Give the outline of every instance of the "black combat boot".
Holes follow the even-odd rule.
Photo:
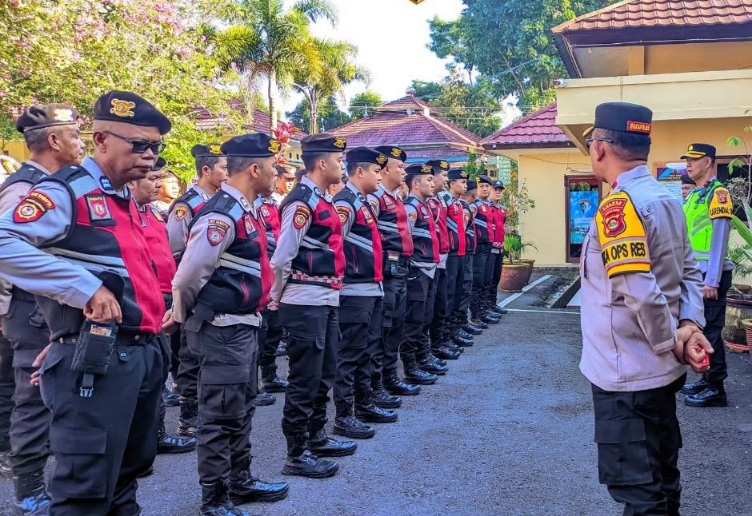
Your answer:
[[[374,404],[375,397],[369,392],[358,392],[355,393],[355,414],[358,419],[369,422],[378,423],[392,423],[397,421],[398,417],[397,412],[382,409]]]
[[[310,478],[325,478],[330,477],[336,474],[339,468],[336,462],[320,458],[312,454],[306,447],[306,437],[304,433],[299,435],[286,436],[287,446],[287,457],[282,472],[285,475],[289,475],[300,476]]]
[[[273,393],[285,392],[289,386],[289,381],[277,377],[277,367],[275,363],[273,365],[261,367],[262,377],[261,387],[264,392]]]
[[[336,405],[336,416],[334,424],[333,433],[339,435],[354,439],[371,439],[376,433],[375,429],[359,420],[354,414],[353,409],[353,404],[349,402],[338,402]]]
[[[474,342],[471,336],[460,330],[460,331],[452,335],[451,339],[454,344],[461,347],[472,347]]]
[[[384,378],[383,380],[384,386],[389,393],[394,395],[409,396],[414,396],[419,394],[421,390],[419,386],[404,382],[399,377],[396,370],[384,371]]]
[[[433,353],[436,357],[447,360],[458,360],[462,352],[458,351],[454,351],[443,345],[433,350]]]
[[[489,327],[477,319],[472,319],[467,322],[463,324],[461,329],[468,334],[473,336],[477,336],[482,334],[484,329]]]
[[[435,374],[429,373],[421,369],[414,358],[411,358],[407,360],[403,360],[405,380],[411,383],[421,385],[432,385],[438,380],[438,376]]]
[[[180,400],[180,413],[177,430],[177,434],[182,437],[195,437],[196,435],[198,424],[198,399],[181,397]]]
[[[256,407],[268,406],[273,405],[276,401],[276,397],[273,395],[263,391],[259,391],[256,397],[253,402]]]
[[[350,441],[340,441],[332,438],[327,435],[325,429],[321,428],[310,436],[306,443],[306,445],[313,455],[321,457],[338,457],[353,455],[357,449],[357,443]]]
[[[426,357],[418,360],[418,366],[421,370],[431,374],[438,375],[446,375],[449,369],[447,365],[440,364],[437,358],[432,355],[430,357]]]
[[[232,502],[239,505],[254,502],[275,502],[283,499],[287,496],[289,489],[289,484],[285,482],[273,483],[264,482],[251,475],[250,468],[250,461],[248,460],[233,467],[230,476],[230,480],[228,485],[229,497]]]
[[[494,313],[490,311],[486,311],[480,318],[484,323],[492,325],[499,324],[500,322],[500,318],[501,316]]]
[[[51,500],[45,488],[44,479],[44,471],[40,470],[35,472],[22,474],[13,478],[16,497],[13,508],[15,516],[47,516],[49,513],[49,508]]]
[[[202,502],[199,511],[199,516],[250,516],[252,515],[248,512],[236,507],[229,498],[227,488],[223,482],[219,481],[214,483],[206,484],[202,483]]]
[[[685,405],[692,407],[724,407],[728,406],[727,398],[723,384],[717,385],[709,384],[706,388],[698,393],[686,396],[684,400]]]
[[[688,395],[694,395],[699,393],[710,387],[704,374],[696,382],[686,384],[680,391],[681,394]]]
[[[400,408],[402,404],[401,398],[392,395],[386,391],[383,383],[381,373],[372,375],[372,394],[371,401],[378,407],[384,409],[393,409]]]
[[[197,442],[197,438],[183,438],[170,436],[166,434],[164,419],[159,422],[157,449],[157,454],[177,454],[191,452],[196,448]]]
[[[175,407],[179,406],[180,402],[180,396],[175,392],[170,390],[165,386],[163,386],[162,397],[164,403],[166,407]]]

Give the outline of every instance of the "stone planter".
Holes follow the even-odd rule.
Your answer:
[[[528,277],[528,272],[533,268],[528,264],[515,262],[514,264],[503,263],[502,274],[500,283],[502,291],[507,292],[521,292],[523,287],[526,285],[526,280]]]
[[[729,297],[727,300],[726,319],[726,323],[722,333],[723,340],[730,343],[740,345],[747,345],[746,330],[741,321],[752,318],[752,300],[737,298],[739,297]]]

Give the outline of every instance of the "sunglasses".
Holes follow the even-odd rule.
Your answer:
[[[115,137],[130,144],[132,152],[138,154],[143,154],[150,150],[153,154],[158,155],[166,148],[166,144],[162,141],[158,142],[153,142],[137,140],[131,140],[122,136],[109,131],[103,131],[104,133]]]
[[[613,142],[614,144],[613,140],[609,139],[601,138],[589,138],[585,140],[585,141],[587,148],[590,149],[592,143],[596,141],[598,141],[612,144]]]

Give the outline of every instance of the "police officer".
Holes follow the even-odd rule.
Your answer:
[[[495,236],[495,209],[491,200],[492,189],[495,181],[486,175],[480,175],[478,179],[478,194],[475,204],[476,208],[474,217],[477,247],[473,262],[473,296],[475,305],[476,319],[488,324],[496,324],[500,321],[498,315],[493,312],[488,293],[488,289],[492,282],[495,263],[495,259],[492,255],[493,244]]]
[[[167,221],[167,229],[170,246],[173,254],[179,263],[187,244],[189,225],[206,203],[219,189],[222,183],[227,180],[227,158],[222,152],[220,143],[197,144],[190,151],[195,160],[197,175],[197,182],[170,206]],[[180,396],[180,414],[176,434],[187,437],[196,437],[198,410],[197,393],[198,389],[197,382],[199,371],[198,359],[189,351],[184,334],[181,328],[172,334],[173,357],[177,358],[172,367],[172,373],[176,389]]]
[[[498,306],[498,287],[501,277],[504,253],[505,231],[505,226],[507,214],[507,209],[502,202],[502,198],[504,190],[504,186],[502,182],[497,180],[494,184],[491,203],[492,203],[494,223],[493,239],[491,255],[490,261],[493,272],[491,282],[488,286],[488,294],[489,304],[491,311],[499,315],[503,315],[507,313],[507,309]]]
[[[222,153],[227,156],[228,180],[221,185],[220,192],[207,203],[191,224],[188,243],[173,283],[174,315],[176,321],[184,324],[188,346],[200,362],[199,385],[198,469],[202,492],[201,516],[249,515],[233,505],[255,501],[276,501],[286,497],[289,488],[287,483],[265,483],[250,474],[251,453],[250,434],[254,409],[253,400],[257,393],[257,334],[260,323],[260,311],[269,300],[272,276],[267,254],[265,228],[253,204],[259,194],[270,195],[273,189],[276,156],[281,148],[279,142],[264,133],[237,136],[222,144]]]
[[[696,187],[695,181],[687,174],[683,174],[681,177],[681,183],[682,198],[685,202],[691,193]]]
[[[477,199],[477,181],[468,179],[466,192],[461,195],[460,202],[465,215],[466,225],[467,247],[466,256],[461,260],[463,271],[463,281],[462,304],[470,307],[472,318],[468,319],[466,309],[462,321],[462,329],[473,335],[481,334],[482,330],[488,328],[488,324],[480,319],[480,304],[472,288],[473,284],[473,265],[477,247],[477,243],[475,219],[477,208],[475,203]]]
[[[36,357],[49,343],[49,330],[32,294],[17,287],[12,287],[1,321],[4,335],[10,343],[12,352],[8,359],[13,371],[15,387],[11,394],[15,403],[10,421],[9,438],[12,451],[8,459],[14,479],[16,514],[32,514],[49,504],[49,498],[44,488],[44,468],[49,454],[48,435],[51,415],[44,405],[38,388],[29,382],[34,370],[32,366]],[[80,139],[77,110],[63,104],[50,104],[27,108],[17,121],[16,128],[22,134],[31,154],[30,158],[0,186],[0,213],[11,212],[39,180],[69,165],[79,165],[83,156],[83,144]]]
[[[334,201],[342,227],[345,255],[347,259],[343,289],[340,296],[339,323],[341,336],[338,351],[338,361],[334,385],[334,398],[336,410],[334,433],[357,439],[372,438],[376,430],[362,422],[367,421],[386,423],[397,421],[397,414],[391,411],[387,412],[373,404],[372,395],[370,357],[380,344],[383,294],[383,251],[375,213],[366,197],[378,189],[381,169],[387,164],[387,157],[377,151],[364,147],[358,147],[347,152],[346,157],[349,180],[344,189],[335,196]]]
[[[687,238],[680,205],[652,176],[647,161],[650,145],[652,112],[646,107],[625,103],[604,103],[596,108],[594,128],[585,131],[594,175],[612,187],[611,193],[603,199],[585,241],[581,275],[583,296],[582,317],[583,350],[580,369],[592,384],[600,482],[606,484],[613,499],[625,505],[624,513],[637,516],[657,514],[678,515],[681,489],[677,461],[681,441],[675,395],[685,381],[688,362],[695,369],[708,369],[700,364],[711,349],[700,330],[704,323],[701,305],[701,275]]]
[[[414,252],[410,262],[410,270],[407,277],[407,305],[404,329],[400,346],[400,353],[406,380],[412,383],[423,385],[430,385],[436,382],[439,375],[446,374],[448,369],[446,365],[439,364],[425,348],[423,331],[426,320],[432,318],[435,295],[433,282],[439,260],[439,246],[434,219],[427,204],[427,199],[433,195],[434,187],[434,168],[426,164],[411,164],[406,169],[406,183],[410,189],[410,193],[405,200],[405,206],[414,246]]]
[[[42,366],[35,381],[40,381],[43,400],[52,413],[49,440],[56,462],[49,484],[51,515],[108,514],[137,514],[140,510],[136,500],[136,478],[147,470],[154,461],[162,374],[162,355],[155,335],[161,331],[164,306],[150,251],[140,224],[132,224],[140,218],[125,183],[147,176],[164,145],[160,137],[171,129],[170,121],[146,100],[130,92],[112,91],[99,98],[94,107],[93,141],[95,148],[94,157],[42,179],[15,209],[0,219],[0,275],[18,287],[34,293],[50,329],[51,343],[34,363]]]
[[[398,353],[403,330],[406,308],[406,280],[409,270],[409,259],[413,254],[414,248],[403,200],[397,191],[405,184],[405,163],[407,156],[403,149],[393,146],[380,146],[375,149],[389,158],[387,164],[382,171],[382,180],[379,190],[368,198],[377,215],[379,230],[381,234],[384,257],[383,346],[373,357],[373,372],[372,383],[375,394],[389,402],[402,403],[379,393],[385,388],[387,392],[394,396],[419,394],[420,387],[400,379],[397,370]]]
[[[352,455],[358,447],[353,441],[338,441],[327,436],[325,429],[328,393],[333,384],[337,362],[336,349],[339,337],[338,308],[345,268],[341,224],[334,206],[324,193],[327,187],[341,179],[343,154],[346,147],[345,140],[325,133],[305,137],[302,141],[302,157],[307,173],[285,198],[281,205],[282,223],[276,250],[271,261],[275,276],[272,292],[272,310],[279,304],[281,322],[289,333],[288,352],[290,373],[283,414],[282,428],[287,442],[287,457],[282,474],[321,478],[335,475],[339,468],[337,463],[319,457]]]
[[[690,241],[704,278],[703,297],[706,323],[703,333],[714,348],[709,371],[696,381],[685,386],[682,390],[686,405],[696,407],[727,406],[727,399],[723,383],[728,375],[725,356],[725,347],[721,334],[725,324],[726,298],[728,290],[731,286],[734,266],[727,257],[732,218],[734,210],[730,192],[717,180],[715,165],[716,150],[714,146],[701,143],[690,144],[682,159],[686,159],[688,176],[700,187],[691,192],[684,205]]]
[[[434,289],[436,293],[434,301],[434,313],[424,333],[428,332],[432,353],[441,360],[457,360],[464,349],[452,343],[448,332],[447,279],[447,260],[450,249],[449,234],[447,224],[448,199],[451,200],[451,196],[445,191],[450,167],[448,162],[444,160],[433,160],[426,163],[434,168],[434,194],[429,200],[428,204],[434,217],[439,241],[439,261],[434,281]]]
[[[167,165],[165,159],[159,156],[153,170],[144,178],[130,182],[128,186],[141,215],[141,222],[156,270],[160,289],[164,299],[166,307],[172,307],[172,281],[176,271],[176,264],[169,245],[163,216],[159,210],[151,204],[158,196],[161,186],[162,169]],[[183,439],[167,435],[165,427],[165,402],[163,398],[160,403],[160,409],[157,439],[157,454],[175,454],[193,451],[196,446],[196,438]],[[167,336],[163,331],[158,337],[162,348],[163,356],[162,383],[167,382],[170,366],[171,352]]]

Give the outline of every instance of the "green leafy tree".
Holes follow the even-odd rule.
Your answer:
[[[336,97],[331,96],[319,105],[317,126],[323,131],[327,131],[345,124],[351,121],[350,116],[339,108]],[[297,127],[311,127],[311,113],[309,101],[305,98],[295,107],[293,111],[286,113],[288,119]]]
[[[377,93],[368,91],[355,95],[350,102],[349,111],[351,121],[352,120],[358,120],[373,114],[375,109],[383,105],[382,97]]]

